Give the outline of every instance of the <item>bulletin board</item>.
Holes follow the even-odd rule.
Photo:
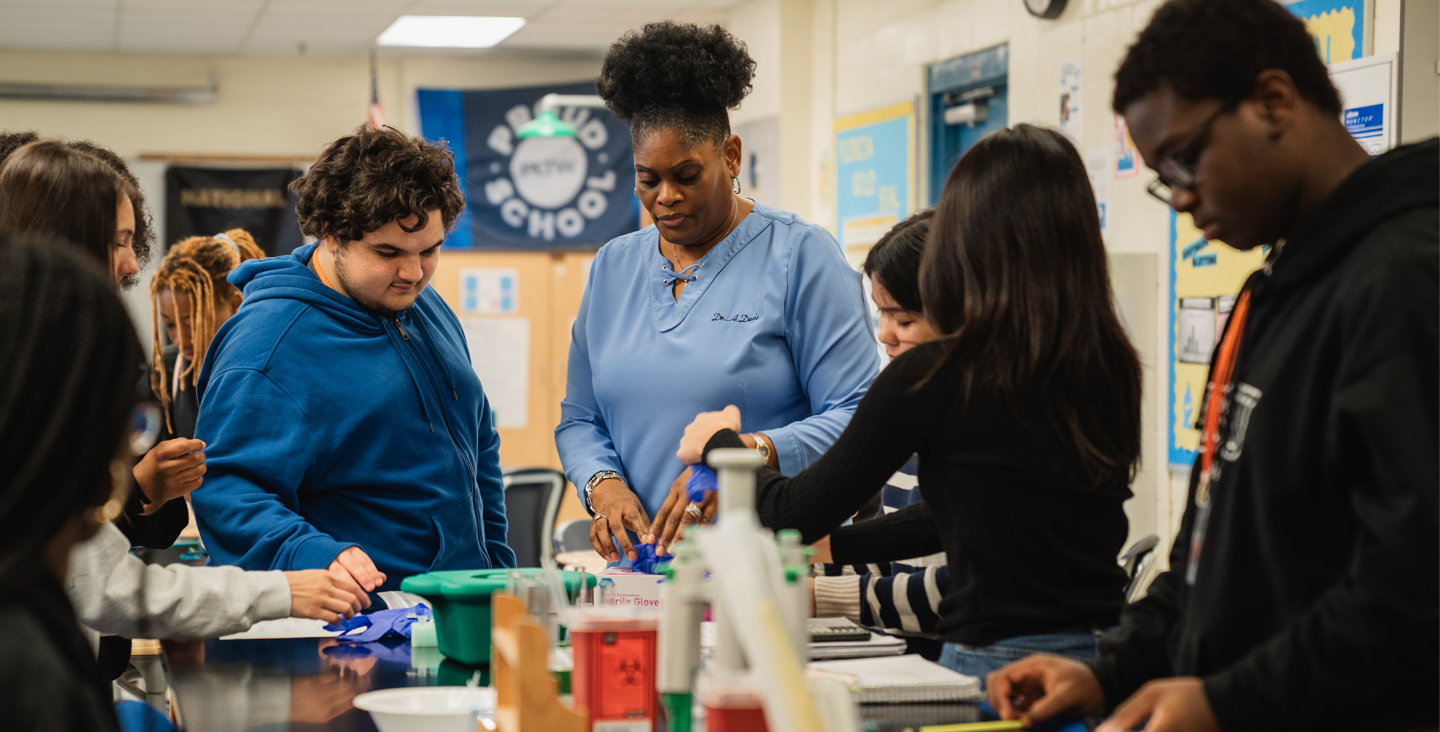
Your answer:
[[[430,283],[460,319],[470,351],[471,360],[492,407],[501,442],[500,461],[502,468],[561,467],[554,437],[565,389],[571,331],[582,298],[593,251],[510,252],[444,251]],[[559,516],[562,521],[586,516],[573,491],[566,491]]]
[[[1170,384],[1168,406],[1168,461],[1172,470],[1189,470],[1196,456],[1200,435],[1195,426],[1205,388],[1210,358],[1238,293],[1249,275],[1263,264],[1268,247],[1241,252],[1217,241],[1208,241],[1194,225],[1189,214],[1178,214],[1172,210],[1170,220],[1170,277],[1169,342]]]
[[[837,239],[847,254],[854,248],[866,248],[875,243],[898,222],[914,210],[914,186],[916,165],[915,102],[910,101],[836,119],[834,123],[835,134]]]

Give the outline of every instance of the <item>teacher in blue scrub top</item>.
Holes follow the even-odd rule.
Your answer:
[[[555,440],[565,469],[592,517],[590,537],[595,550],[611,561],[634,558],[636,537],[665,548],[683,525],[710,522],[714,503],[690,504],[683,495],[688,470],[675,456],[675,445],[695,413],[737,404],[744,415],[742,440],[783,474],[795,475],[824,453],[843,431],[879,367],[878,349],[869,325],[858,272],[849,266],[833,236],[797,216],[739,196],[742,141],[730,132],[728,110],[737,107],[751,89],[755,65],[745,46],[721,27],[661,22],[627,34],[611,47],[596,85],[614,115],[631,122],[638,198],[656,224],[608,242],[596,255],[572,334],[566,392]]]

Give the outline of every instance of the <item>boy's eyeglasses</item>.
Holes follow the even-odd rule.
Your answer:
[[[1234,105],[1225,105],[1213,113],[1192,132],[1176,151],[1165,158],[1156,168],[1158,177],[1147,186],[1147,192],[1167,205],[1173,206],[1174,190],[1191,190],[1196,178],[1195,164],[1208,141],[1208,131],[1212,123],[1225,113],[1234,109]]]

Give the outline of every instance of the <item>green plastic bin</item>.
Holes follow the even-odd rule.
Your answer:
[[[434,572],[403,579],[401,590],[424,597],[433,609],[439,652],[447,658],[472,666],[489,665],[491,657],[491,594],[505,590],[507,574],[517,571],[526,576],[543,576],[545,570],[538,568],[517,569],[459,570]],[[568,592],[573,593],[578,589],[580,573],[560,572]],[[595,575],[587,575],[587,586],[594,587],[596,580]]]

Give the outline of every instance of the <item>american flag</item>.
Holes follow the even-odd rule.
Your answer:
[[[375,129],[380,129],[384,127],[384,110],[379,98],[376,52],[372,49],[370,57],[371,102],[367,114],[367,122]]]

